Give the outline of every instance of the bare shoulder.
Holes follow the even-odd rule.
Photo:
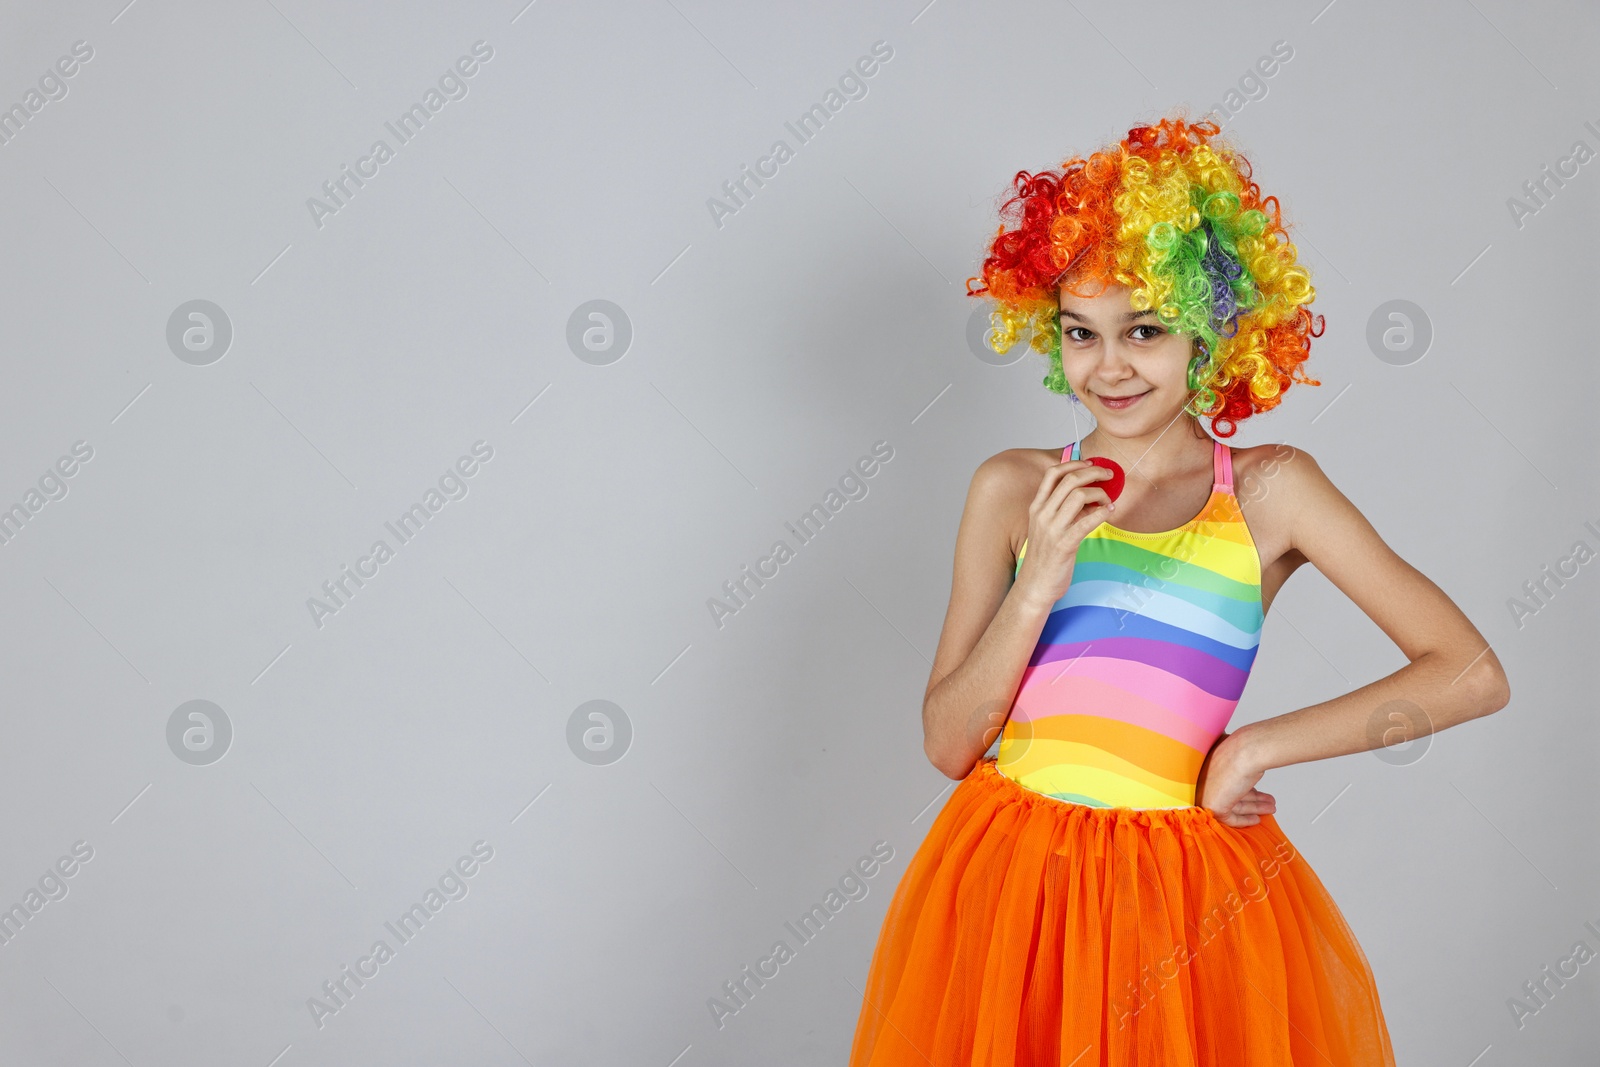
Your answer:
[[[1305,476],[1313,470],[1320,474],[1320,469],[1310,451],[1282,442],[1232,449],[1235,491],[1241,498],[1248,492],[1264,499],[1276,482],[1286,486],[1298,475]]]
[[[1060,460],[1061,450],[1018,447],[1003,450],[984,460],[975,470],[969,491],[967,507],[969,513],[980,513],[985,520],[1006,531],[1010,550],[1013,558],[1020,549],[1027,530],[1029,506],[1046,471]]]
[[[1326,506],[1326,491],[1334,488],[1310,452],[1285,443],[1268,443],[1233,450],[1234,491],[1261,557],[1263,568],[1270,568],[1282,559],[1291,570],[1306,559],[1296,549],[1295,522],[1315,513],[1319,506]]]
[[[1060,451],[1052,449],[1018,447],[1005,449],[989,457],[980,463],[974,474],[974,484],[981,482],[991,490],[1019,489],[1025,482],[1034,489],[1048,467],[1060,461]]]

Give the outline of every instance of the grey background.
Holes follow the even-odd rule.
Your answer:
[[[1042,359],[991,366],[967,348],[965,295],[1007,178],[1112,140],[1177,105],[1209,109],[1280,39],[1295,53],[1224,126],[1286,208],[1329,325],[1307,368],[1324,382],[1243,427],[1234,444],[1287,440],[1309,451],[1397,550],[1460,603],[1506,664],[1515,695],[1505,711],[1433,737],[1424,757],[1396,767],[1366,753],[1269,772],[1280,821],[1342,906],[1373,966],[1402,1064],[1587,1063],[1600,984],[1590,963],[1519,1029],[1506,1003],[1600,925],[1595,849],[1596,572],[1590,564],[1519,628],[1507,602],[1597,526],[1593,253],[1600,163],[1589,163],[1519,228],[1505,202],[1600,123],[1592,10],[1576,3],[1010,4],[402,3],[110,1],[6,5],[0,41],[0,103],[10,106],[81,39],[95,54],[0,152],[4,388],[0,395],[0,505],[10,507],[79,439],[94,454],[0,554],[6,735],[0,757],[0,906],[10,907],[78,840],[95,854],[0,953],[0,1060],[8,1064],[836,1064],[845,1061],[883,909],[951,784],[923,758],[918,709],[946,603],[956,522],[972,468],[1006,446],[1063,446],[1090,427],[1040,385]],[[1392,642],[1309,567],[1275,603],[1237,723],[1320,702],[1404,665]],[[319,1030],[307,1001],[480,839],[495,850],[468,886]],[[895,453],[827,528],[719,630],[705,604],[883,439]],[[880,840],[895,858],[734,1017],[717,1027],[706,1004]],[[480,39],[495,53],[411,142],[319,229],[305,205]],[[480,439],[494,457],[320,629],[305,606]],[[881,39],[894,57],[721,228],[705,205]],[[166,345],[168,316],[194,298],[225,309],[234,340],[220,361],[191,366]],[[222,707],[234,732],[223,759],[196,767],[167,748],[168,717],[198,698]],[[1397,298],[1422,307],[1434,333],[1425,357],[1398,367],[1367,347],[1368,316]],[[568,316],[597,298],[624,308],[634,335],[623,358],[596,366],[567,347]],[[595,766],[568,747],[569,718],[589,700],[614,701],[633,731],[623,758]]]

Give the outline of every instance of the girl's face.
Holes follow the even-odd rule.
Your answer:
[[[1130,288],[1112,285],[1094,299],[1075,296],[1062,287],[1059,298],[1063,370],[1073,390],[1106,430],[1118,437],[1136,437],[1161,431],[1170,425],[1190,398],[1187,383],[1188,363],[1195,354],[1190,336],[1170,332],[1153,311],[1134,312],[1130,307]]]

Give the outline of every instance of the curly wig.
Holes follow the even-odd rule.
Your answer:
[[[1312,337],[1322,336],[1324,319],[1309,312],[1315,292],[1283,225],[1277,197],[1261,197],[1247,160],[1221,139],[1215,122],[1171,118],[1131,129],[1126,139],[1042,173],[1018,172],[999,211],[1002,222],[982,264],[982,278],[967,279],[967,292],[995,302],[987,344],[997,352],[1007,352],[1027,325],[1032,349],[1050,357],[1050,371],[1042,382],[1056,394],[1072,394],[1062,369],[1059,285],[1082,297],[1096,297],[1112,284],[1129,287],[1133,310],[1153,309],[1168,329],[1194,337],[1204,361],[1191,412],[1210,419],[1215,436],[1231,437],[1242,419],[1277,406],[1292,381],[1321,385],[1303,372]]]

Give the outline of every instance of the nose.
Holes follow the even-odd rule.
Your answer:
[[[1099,357],[1091,373],[1091,382],[1099,382],[1112,388],[1133,376],[1134,370],[1130,362],[1121,355],[1117,343],[1108,343],[1100,346]]]

